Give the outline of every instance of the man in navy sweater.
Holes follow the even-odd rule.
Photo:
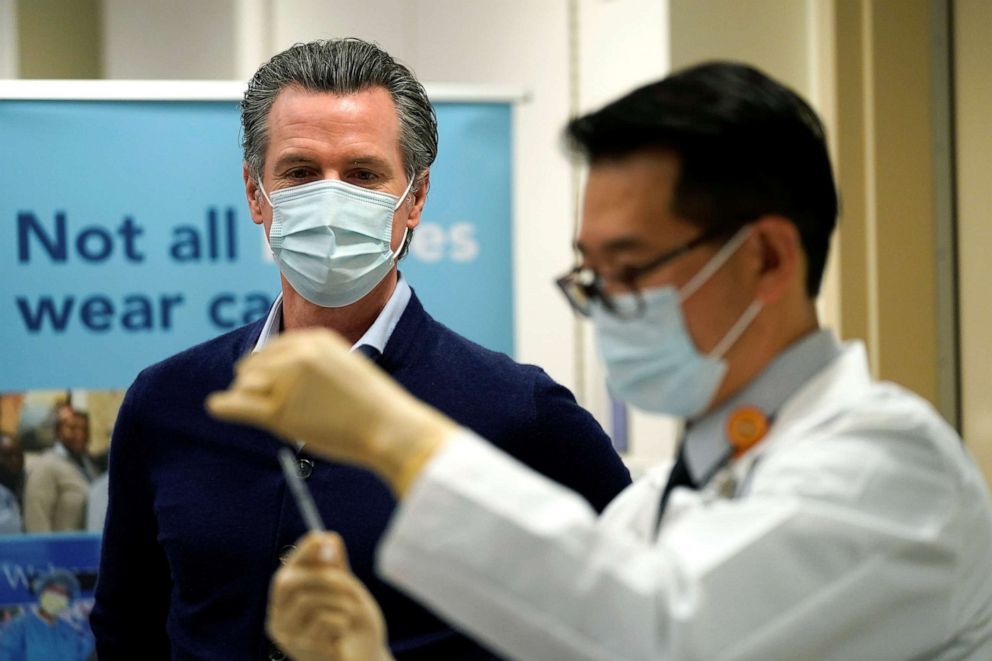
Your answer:
[[[436,119],[423,88],[408,70],[375,46],[355,39],[298,44],[263,65],[250,82],[242,104],[245,189],[251,216],[264,229],[281,274],[282,292],[266,318],[190,349],[143,371],[129,390],[115,427],[110,462],[110,494],[96,602],[91,619],[100,659],[263,659],[283,656],[265,637],[263,623],[270,578],[305,529],[282,477],[275,453],[282,443],[264,432],[212,420],[203,410],[204,397],[231,382],[235,362],[281,332],[316,326],[334,329],[413,394],[537,470],[582,494],[600,510],[629,482],[629,476],[600,427],[563,388],[536,367],[523,366],[461,338],[431,318],[396,269],[422,213],[437,145]],[[494,657],[373,576],[373,552],[396,503],[389,489],[370,472],[313,458],[304,446],[298,448],[299,472],[308,482],[325,523],[345,539],[354,571],[383,609],[393,653],[397,659],[485,659]]]

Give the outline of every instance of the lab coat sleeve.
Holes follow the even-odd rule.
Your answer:
[[[933,614],[946,612],[946,584],[952,583],[953,552],[941,545],[941,525],[924,514],[915,528],[852,512],[845,504],[812,498],[810,503],[771,492],[700,508],[667,528],[658,542],[604,524],[581,499],[465,432],[458,435],[427,466],[399,508],[378,555],[380,572],[455,624],[512,658],[533,660],[796,659],[911,658],[927,652],[927,646],[945,638],[944,618]],[[924,493],[935,505],[922,507],[928,513],[947,507],[948,489],[922,471],[923,482],[907,481],[895,495]],[[830,474],[826,479],[862,479],[873,472],[870,460],[861,460],[857,475]],[[870,490],[882,489],[882,499],[893,497],[877,481],[868,480]],[[699,496],[678,490],[683,500]]]
[[[619,659],[609,642],[604,646],[597,631],[604,622],[602,610],[589,602],[604,586],[625,580],[623,573],[654,573],[662,568],[652,556],[637,554],[633,545],[624,550],[622,541],[597,534],[595,512],[584,499],[494,449],[467,432],[451,439],[443,452],[432,460],[405,498],[378,554],[379,570],[386,577],[477,638],[514,658],[552,660],[559,659]],[[612,590],[610,608],[635,613],[651,612],[654,595],[631,584],[632,589]],[[621,553],[642,565],[623,563]],[[616,561],[607,567],[611,553]],[[646,640],[645,650],[655,646]]]

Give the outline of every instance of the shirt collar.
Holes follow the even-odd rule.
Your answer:
[[[402,277],[398,277],[397,283],[389,300],[374,322],[352,348],[354,349],[360,346],[370,346],[376,348],[379,353],[383,353],[386,345],[408,304],[411,297],[411,289]]]
[[[729,417],[744,407],[758,408],[770,421],[787,399],[805,383],[832,362],[841,352],[840,345],[830,330],[821,329],[806,336],[793,344],[780,354],[754,379],[718,407],[687,427],[683,452],[690,474],[697,485],[704,485],[734,451],[725,435]]]
[[[395,288],[385,306],[372,324],[352,347],[353,351],[357,347],[364,345],[374,347],[378,352],[383,353],[386,345],[408,304],[412,295],[412,290],[400,275]],[[257,351],[273,338],[279,334],[282,323],[282,294],[280,293],[271,307],[253,351]]]

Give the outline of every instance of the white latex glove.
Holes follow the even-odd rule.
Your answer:
[[[306,329],[284,333],[266,345],[263,349],[244,358],[236,365],[236,376],[228,390],[211,394],[206,401],[209,412],[219,418],[263,427],[291,442],[301,440],[306,442],[309,450],[333,460],[355,463],[375,471],[402,496],[423,465],[457,428],[456,424],[434,409],[415,399],[362,355],[352,353],[344,340],[326,329]]]
[[[386,640],[386,630],[381,611],[365,587],[350,571],[344,546],[339,536],[333,533],[309,533],[301,542],[272,580],[266,626],[269,636],[284,652],[297,661],[386,661],[392,659]]]

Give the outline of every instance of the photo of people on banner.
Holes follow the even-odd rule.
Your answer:
[[[95,570],[81,572],[90,583],[88,596],[83,596],[76,572],[61,567],[42,573],[33,579],[24,579],[30,587],[31,597],[22,600],[10,586],[10,574],[0,592],[0,612],[3,618],[3,627],[0,631],[0,658],[12,660],[31,659],[45,659],[65,661],[79,661],[94,658],[94,640],[88,624],[88,616],[93,604],[91,591],[95,576]],[[93,538],[94,546],[98,546],[97,540]]]
[[[88,624],[99,561],[100,538],[106,507],[106,470],[110,433],[124,392],[65,390],[0,394],[0,558],[0,659],[15,661],[31,659],[85,660],[93,657],[94,640]]]
[[[29,391],[22,393],[0,395],[0,534],[101,531],[106,507],[106,473],[110,434],[123,395],[122,391]]]

